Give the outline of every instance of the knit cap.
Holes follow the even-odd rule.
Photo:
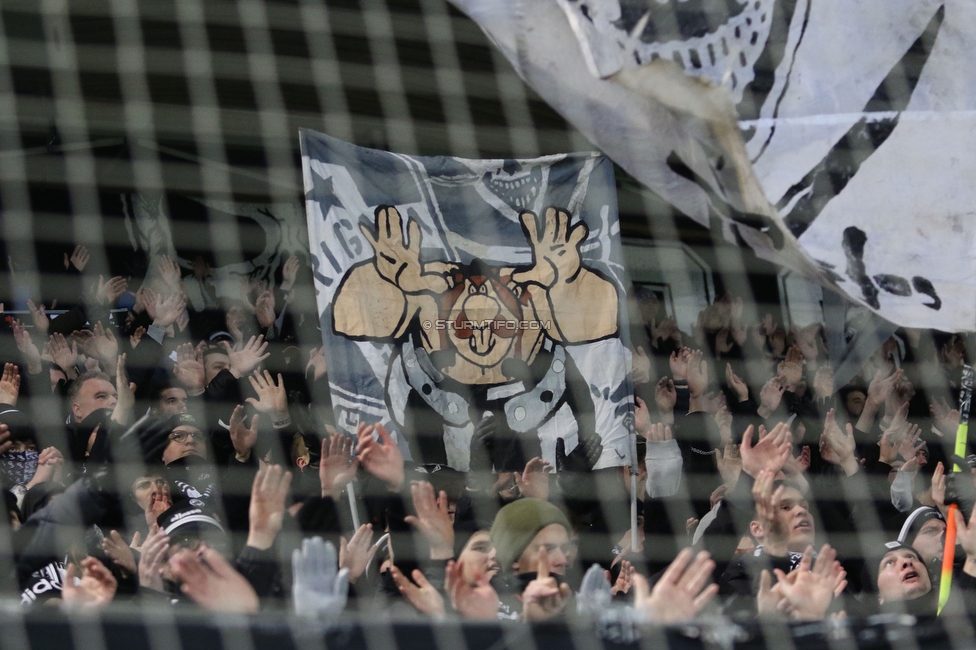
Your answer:
[[[513,563],[518,559],[534,538],[542,529],[552,524],[558,524],[564,527],[569,535],[572,531],[568,519],[560,509],[547,501],[533,498],[523,498],[505,506],[497,513],[490,532],[491,541],[496,551],[497,560],[503,571],[510,571]]]

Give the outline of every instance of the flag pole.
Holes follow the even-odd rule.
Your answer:
[[[938,614],[941,614],[950,594],[957,533],[955,514],[959,507],[954,502],[949,508],[946,525],[947,525],[938,603]],[[964,459],[967,455],[968,423],[969,418],[974,374],[972,366],[966,365],[963,367],[960,398],[960,420],[956,431],[955,455]],[[962,468],[954,462],[952,472],[961,472]]]

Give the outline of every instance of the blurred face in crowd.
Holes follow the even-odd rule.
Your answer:
[[[162,459],[164,464],[168,464],[186,456],[196,455],[206,459],[206,445],[205,434],[194,426],[182,425],[175,428],[169,435],[169,443],[163,453]]]
[[[108,408],[113,409],[117,402],[117,394],[115,386],[109,381],[94,378],[86,380],[80,389],[71,407],[71,411],[75,422],[80,422],[97,409]]]
[[[879,567],[878,588],[881,603],[912,600],[928,593],[932,587],[928,574],[920,558],[909,549],[902,548],[887,553],[882,559]]]
[[[133,483],[132,494],[139,506],[144,512],[148,509],[154,494],[158,501],[160,498],[169,499],[170,492],[168,483],[160,476],[145,476],[138,479]]]
[[[859,418],[863,410],[866,398],[866,395],[861,391],[855,390],[848,393],[845,400],[845,407],[848,414],[852,420]]]
[[[809,505],[807,499],[797,488],[790,486],[785,486],[779,508],[771,531],[760,531],[765,536],[764,543],[768,544],[786,542],[787,550],[795,552],[804,552],[806,547],[814,543],[815,533],[814,521],[808,509]]]
[[[537,572],[540,553],[544,549],[548,554],[548,558],[550,574],[565,575],[573,549],[567,530],[561,524],[551,524],[539,531],[520,556],[513,566],[516,573],[530,573]]]
[[[911,544],[919,553],[923,562],[927,563],[936,558],[940,558],[943,556],[945,540],[946,523],[939,519],[932,518],[927,521],[919,530],[915,538]]]
[[[18,440],[12,442],[8,452],[16,452],[37,451],[37,444],[32,440]]]
[[[185,389],[177,387],[164,389],[160,394],[159,401],[156,410],[157,414],[165,415],[182,414],[187,413],[187,403],[188,397]]]
[[[491,544],[489,531],[477,531],[468,541],[458,557],[458,561],[463,564],[464,578],[470,583],[474,583],[479,575],[486,575],[489,580],[497,573],[500,568],[495,558],[495,550]]]
[[[230,368],[230,359],[228,355],[221,353],[208,353],[204,359],[205,383],[209,384],[217,375],[222,370]]]

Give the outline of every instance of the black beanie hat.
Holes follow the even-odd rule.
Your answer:
[[[163,464],[162,456],[170,441],[169,435],[177,426],[190,426],[201,429],[194,417],[188,414],[174,414],[162,418],[146,415],[135,423],[122,437],[120,443],[128,448],[130,454],[135,456],[137,450],[144,464],[149,465],[159,465]]]
[[[901,541],[896,540],[887,542],[873,550],[865,560],[863,571],[865,575],[862,575],[862,591],[876,594],[878,590],[877,586],[880,570],[879,571],[880,564],[883,559],[888,553],[902,549],[906,549],[912,552],[924,567],[924,564],[918,551],[908,544]]]

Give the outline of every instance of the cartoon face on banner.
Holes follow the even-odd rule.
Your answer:
[[[382,421],[394,430],[409,455],[422,464],[447,465],[466,472],[471,466],[471,440],[476,427],[490,427],[495,452],[486,469],[518,469],[536,455],[553,462],[557,438],[563,438],[568,451],[587,439],[597,439],[605,447],[597,467],[627,464],[627,422],[631,408],[627,350],[620,338],[622,281],[611,168],[604,158],[593,155],[560,156],[536,161],[466,161],[450,158],[416,158],[362,149],[321,135],[303,132],[310,240],[317,255],[316,280],[334,404],[340,427],[352,433],[360,422]]]

